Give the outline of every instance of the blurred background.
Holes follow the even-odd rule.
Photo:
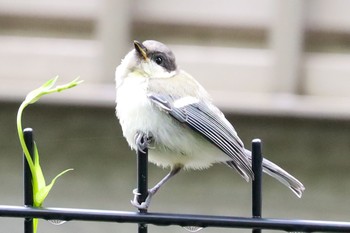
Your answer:
[[[297,218],[349,221],[350,170],[350,14],[350,2],[345,0],[247,0],[182,0],[172,1],[150,0],[77,0],[73,1],[15,0],[0,0],[0,185],[0,205],[22,205],[22,158],[15,125],[17,109],[27,93],[56,75],[60,76],[59,83],[63,84],[79,76],[85,81],[82,85],[63,93],[47,96],[24,113],[24,125],[34,128],[44,173],[50,179],[63,170],[71,167],[76,169],[60,178],[44,204],[47,207],[69,207],[135,211],[129,201],[136,186],[136,157],[124,140],[114,112],[115,93],[114,82],[114,69],[132,46],[132,40],[156,39],[168,45],[175,53],[178,65],[193,75],[207,90],[235,127],[248,148],[252,139],[262,138],[264,155],[290,172],[304,183],[306,190],[302,199],[296,198],[288,189],[269,177],[264,177],[263,196],[263,216],[277,218]],[[166,185],[153,200],[150,211],[155,212],[187,213],[213,215],[250,216],[251,186],[224,165],[215,165],[210,170],[183,172]],[[69,222],[57,227],[41,219],[38,232],[136,232],[137,226],[132,224],[82,222]],[[0,232],[22,232],[22,219],[0,218]],[[167,171],[150,165],[150,185],[155,184]],[[149,226],[149,232],[187,232],[179,226],[165,227]],[[208,228],[200,232],[251,232],[246,230]]]

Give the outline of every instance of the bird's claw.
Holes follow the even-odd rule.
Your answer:
[[[137,149],[143,153],[145,153],[145,149],[150,148],[151,142],[152,144],[153,137],[152,133],[148,132],[149,133],[145,133],[138,131],[135,136],[135,140],[137,148]]]
[[[147,210],[150,204],[152,196],[152,194],[153,193],[149,192],[147,197],[144,202],[139,203],[138,198],[141,195],[136,188],[135,190],[134,188],[133,192],[134,196],[134,199],[130,201],[133,206],[139,209],[143,210]]]

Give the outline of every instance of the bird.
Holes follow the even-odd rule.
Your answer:
[[[137,198],[139,194],[135,188],[134,192],[134,199],[130,202],[139,209],[148,209],[152,198],[163,185],[182,170],[205,169],[216,163],[224,164],[236,171],[248,182],[254,179],[252,168],[252,156],[250,151],[245,148],[235,129],[220,110],[213,104],[212,99],[208,93],[200,83],[188,73],[178,67],[174,54],[168,46],[156,40],[148,40],[141,42],[134,40],[133,49],[128,53],[117,67],[115,72],[116,86],[116,115],[121,126],[123,135],[132,150],[144,151],[148,147],[148,160],[158,166],[171,169],[169,173],[152,188],[148,190],[148,196],[144,202],[139,203]],[[263,171],[288,187],[300,198],[305,188],[302,183],[280,167],[272,162],[264,158],[262,162]]]

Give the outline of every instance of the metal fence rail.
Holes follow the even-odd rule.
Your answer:
[[[261,218],[262,204],[261,187],[262,166],[261,141],[257,139],[252,141],[253,170],[255,175],[255,179],[252,186],[252,218],[244,217],[216,216],[204,215],[177,214],[159,213],[153,213],[145,211],[133,212],[113,211],[86,209],[60,208],[36,208],[32,207],[32,198],[31,187],[28,183],[31,179],[31,175],[27,168],[25,163],[24,170],[25,206],[18,206],[0,205],[0,217],[24,218],[24,233],[32,233],[33,229],[31,223],[33,218],[46,219],[44,220],[81,221],[116,222],[121,223],[134,223],[139,224],[138,233],[148,233],[147,224],[153,224],[159,226],[179,225],[183,227],[188,226],[193,226],[200,227],[239,228],[252,229],[252,233],[259,233],[262,229],[281,230],[288,232],[350,232],[350,222],[321,221],[309,220],[281,219]],[[143,195],[140,195],[140,202],[147,196],[147,182],[148,176],[147,172],[148,158],[148,153],[146,149],[145,153],[138,151],[138,191]],[[29,150],[33,140],[32,129],[25,129],[24,133]]]
[[[0,214],[2,217],[33,218],[39,218],[47,220],[80,221],[116,222],[121,223],[134,223],[151,224],[161,226],[177,225],[182,227],[187,226],[229,228],[263,229],[280,230],[288,232],[350,232],[350,223],[346,222],[321,221],[303,220],[274,219],[234,217],[224,216],[195,215],[183,214],[151,213],[143,213],[116,211],[95,210],[87,209],[53,208],[38,208],[14,206],[0,206]]]

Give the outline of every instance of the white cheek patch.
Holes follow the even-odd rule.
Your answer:
[[[160,66],[154,62],[152,61],[145,61],[147,62],[142,62],[142,64],[141,65],[143,70],[152,78],[169,78],[175,75],[176,73],[176,71],[167,72],[162,66]]]

